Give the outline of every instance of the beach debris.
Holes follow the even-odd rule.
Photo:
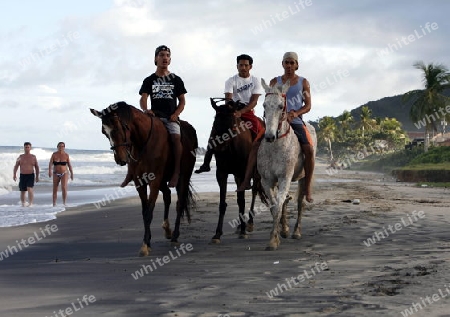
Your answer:
[[[275,261],[274,264],[279,264],[279,261]]]
[[[355,199],[351,202],[354,204],[360,204],[360,199]]]

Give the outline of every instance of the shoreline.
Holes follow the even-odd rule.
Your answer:
[[[383,178],[382,174],[344,170],[332,176],[321,174],[319,178],[328,180],[314,183],[314,204],[307,204],[304,214],[301,240],[283,239],[277,251],[265,251],[272,222],[270,212],[264,210],[256,215],[254,231],[247,240],[238,239],[232,224],[237,215],[236,193],[229,188],[221,245],[210,245],[218,220],[218,192],[198,193],[197,210],[192,212],[192,224],[182,221],[180,243],[191,246],[190,251],[183,253],[180,245],[177,250],[162,236],[162,198],[159,194],[152,224],[152,251],[149,257],[137,257],[143,234],[139,197],[124,198],[99,209],[88,206],[68,208],[53,221],[0,229],[0,252],[17,245],[16,241],[36,236],[42,239],[2,260],[0,313],[6,316],[48,316],[75,303],[85,295],[95,297],[96,301],[78,311],[79,316],[101,315],[126,316],[237,316],[336,316],[400,316],[402,311],[445,288],[443,284],[448,282],[450,240],[448,236],[450,199],[448,190],[443,188],[421,188]],[[419,315],[445,316],[448,309],[448,297],[421,308]],[[291,232],[295,219],[295,202],[288,204]],[[47,226],[57,225],[57,231],[42,238]],[[173,230],[175,201],[173,197],[169,217]],[[250,200],[250,191],[246,195],[247,211]],[[344,202],[359,199],[359,204]],[[425,217],[417,216],[420,210]]]

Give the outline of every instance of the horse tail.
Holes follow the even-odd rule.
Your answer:
[[[196,209],[196,200],[197,196],[193,187],[191,180],[192,173],[194,168],[196,157],[196,151],[198,147],[198,140],[195,128],[190,124],[186,121],[180,120],[181,132],[181,137],[184,150],[182,159],[184,163],[187,168],[184,172],[186,175],[186,180],[185,186],[184,191],[181,203],[183,207],[181,209],[181,216],[187,215],[186,216],[189,223],[191,222],[191,210]]]
[[[194,189],[191,181],[189,181],[188,189],[186,195],[186,200],[184,206],[186,207],[180,212],[183,218],[185,213],[187,218],[189,224],[190,222],[191,224],[191,210],[195,210],[197,208],[196,203],[197,194],[196,193]]]

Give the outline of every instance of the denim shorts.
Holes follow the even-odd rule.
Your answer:
[[[161,121],[163,122],[167,129],[170,135],[171,134],[181,134],[180,130],[180,126],[179,122],[175,122],[171,121],[168,119],[164,118],[160,118]]]

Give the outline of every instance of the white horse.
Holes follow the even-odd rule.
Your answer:
[[[301,237],[301,220],[305,185],[304,178],[304,159],[299,142],[287,119],[286,102],[285,95],[290,85],[289,81],[282,86],[278,85],[270,88],[262,78],[261,82],[266,92],[264,103],[264,107],[266,122],[266,129],[265,134],[258,151],[257,158],[257,167],[261,177],[261,183],[266,194],[268,195],[270,203],[270,210],[273,217],[273,228],[271,232],[269,244],[266,249],[269,250],[276,250],[280,243],[280,235],[285,238],[289,235],[289,226],[287,222],[286,211],[286,207],[289,200],[289,191],[291,181],[298,181],[297,201],[298,209],[298,215],[297,220],[292,237],[298,239]],[[306,124],[313,140],[314,151],[315,153],[317,144],[315,129],[310,124]],[[281,233],[279,226],[281,221]]]

